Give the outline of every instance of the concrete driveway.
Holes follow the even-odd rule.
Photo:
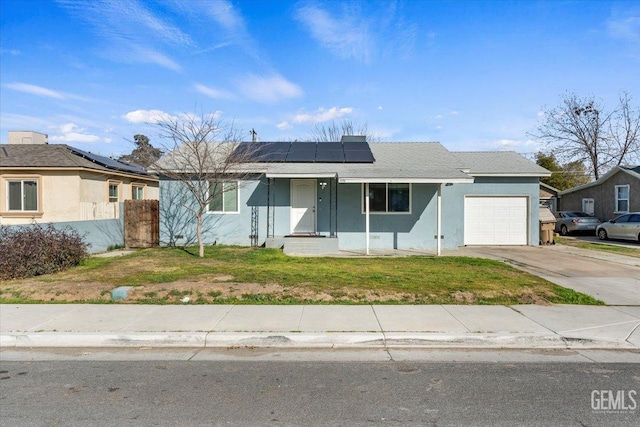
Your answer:
[[[610,305],[640,305],[640,258],[570,247],[562,245],[529,247],[513,246],[473,246],[461,248],[457,251],[449,253],[453,255],[469,256],[502,260],[518,268],[546,279],[561,286],[588,294]]]

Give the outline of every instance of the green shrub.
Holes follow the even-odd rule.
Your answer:
[[[29,277],[53,273],[78,265],[82,260],[88,256],[88,246],[78,232],[70,227],[59,230],[50,224],[46,226],[0,227],[0,280]]]

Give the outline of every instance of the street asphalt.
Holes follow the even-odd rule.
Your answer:
[[[0,349],[39,347],[98,347],[273,348],[405,348],[622,349],[637,352],[640,363],[640,259],[563,246],[543,247],[468,247],[451,253],[456,255],[489,257],[500,260],[554,282],[592,295],[604,301],[608,306],[548,305],[479,306],[455,305],[203,305],[54,304],[0,305]]]

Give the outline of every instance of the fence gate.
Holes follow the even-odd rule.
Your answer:
[[[125,248],[143,248],[157,246],[159,245],[159,200],[126,200],[124,203],[124,226]]]

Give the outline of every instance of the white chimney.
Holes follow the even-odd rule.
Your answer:
[[[8,144],[30,145],[37,144],[43,145],[44,144],[48,144],[48,136],[49,135],[33,131],[8,131]]]

